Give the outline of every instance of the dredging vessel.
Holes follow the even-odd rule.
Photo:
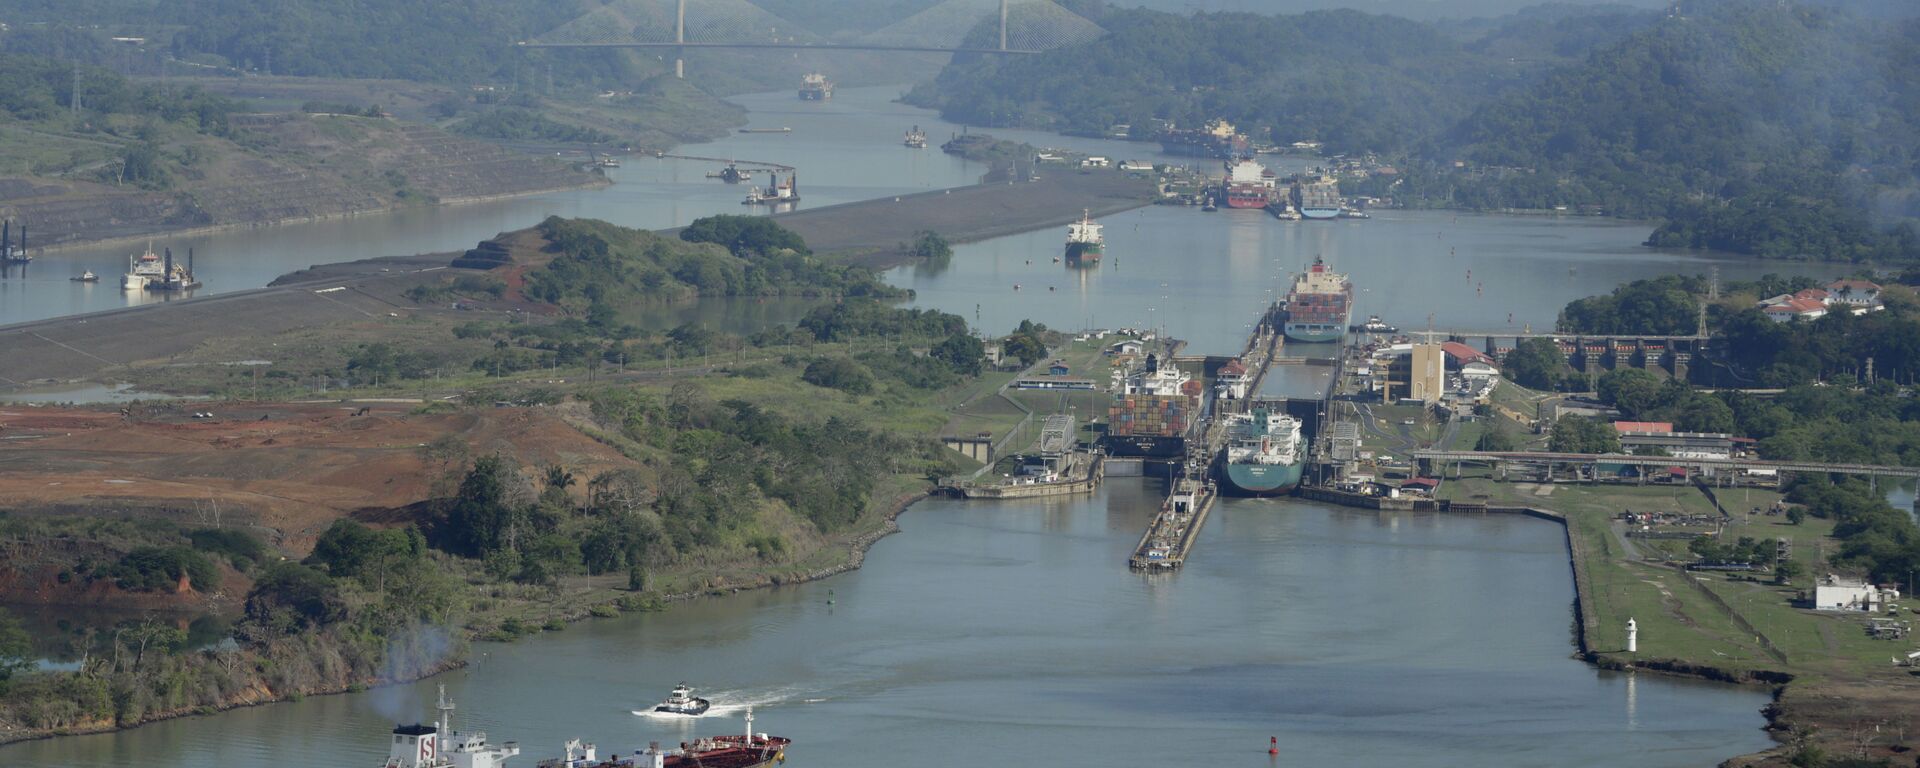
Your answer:
[[[1268,405],[1261,405],[1250,412],[1227,415],[1228,443],[1219,469],[1223,487],[1237,494],[1253,496],[1267,496],[1287,493],[1299,484],[1304,464],[1304,446],[1300,421]]]
[[[23,264],[32,263],[33,257],[27,246],[27,226],[23,223],[21,228],[19,244],[14,246],[11,234],[11,219],[0,225],[0,261]]]
[[[825,75],[818,73],[807,73],[803,78],[802,84],[798,91],[799,100],[823,101],[832,99],[833,83]]]
[[[1109,408],[1108,429],[1103,443],[1110,456],[1175,459],[1185,456],[1188,437],[1198,420],[1204,386],[1169,361],[1163,364],[1156,355],[1148,354],[1143,368],[1126,377],[1117,389]]]
[[[1065,258],[1068,265],[1090,265],[1098,263],[1103,253],[1104,244],[1103,225],[1092,221],[1090,217],[1090,210],[1084,208],[1082,221],[1069,224],[1065,247]]]
[[[678,749],[664,748],[656,741],[623,757],[618,753],[602,759],[595,745],[575,740],[567,742],[563,757],[536,762],[536,768],[756,768],[785,762],[784,750],[791,744],[791,739],[753,732],[753,715],[750,708],[746,714],[746,729],[744,734],[706,737],[690,742],[681,742]]]
[[[1352,311],[1352,286],[1346,275],[1330,271],[1322,258],[1316,257],[1314,263],[1304,272],[1297,276],[1285,302],[1287,318],[1282,330],[1286,337],[1295,341],[1312,343],[1339,341],[1347,331]]]
[[[768,187],[763,188],[756,186],[752,188],[742,202],[743,205],[773,205],[796,202],[800,199],[797,189],[797,174],[791,174],[785,182],[778,180],[777,175],[772,177]]]

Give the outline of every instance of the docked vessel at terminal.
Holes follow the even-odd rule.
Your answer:
[[[1222,183],[1222,197],[1227,207],[1238,209],[1264,209],[1273,203],[1276,183],[1274,174],[1259,163],[1247,157],[1227,162],[1227,174]]]
[[[1064,255],[1067,264],[1071,266],[1093,265],[1098,263],[1102,256],[1104,247],[1103,225],[1092,221],[1090,217],[1090,210],[1083,210],[1083,220],[1069,224]]]
[[[1156,355],[1148,354],[1144,367],[1127,376],[1118,387],[1109,408],[1108,430],[1103,443],[1110,456],[1164,459],[1175,459],[1185,455],[1189,436],[1198,421],[1204,386],[1169,361],[1163,364]]]
[[[1348,330],[1353,303],[1352,286],[1346,275],[1330,271],[1322,258],[1317,257],[1313,264],[1297,277],[1285,301],[1286,321],[1282,329],[1287,338],[1302,342],[1331,342],[1340,340]]]
[[[1303,218],[1311,220],[1326,220],[1340,217],[1342,208],[1337,181],[1329,176],[1302,177],[1293,187],[1292,192],[1294,207]]]
[[[1253,496],[1279,495],[1289,492],[1299,484],[1304,466],[1305,450],[1300,421],[1271,406],[1260,406],[1247,413],[1227,414],[1228,441],[1223,457],[1220,474],[1223,487],[1237,494]]]

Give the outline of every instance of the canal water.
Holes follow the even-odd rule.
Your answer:
[[[1163,489],[1154,480],[1115,480],[1094,498],[1006,503],[922,502],[902,518],[903,533],[878,542],[861,570],[817,583],[701,601],[662,613],[593,621],[513,645],[477,644],[472,668],[422,683],[156,724],[131,731],[0,748],[0,763],[16,768],[134,765],[177,768],[255,764],[302,768],[378,765],[394,722],[428,718],[436,686],[444,683],[459,705],[457,723],[519,742],[533,758],[553,757],[570,737],[597,741],[604,754],[739,729],[741,706],[755,705],[756,729],[796,739],[789,765],[876,768],[1008,765],[1095,766],[1157,762],[1206,765],[1367,766],[1699,766],[1769,745],[1757,713],[1768,698],[1757,690],[1597,671],[1570,658],[1572,591],[1561,529],[1529,518],[1384,515],[1293,501],[1227,500],[1216,509],[1185,572],[1153,577],[1128,572],[1123,563]],[[720,711],[698,719],[635,717],[682,680],[704,687]],[[1265,756],[1269,737],[1278,737],[1281,756]]]
[[[128,732],[0,748],[0,765],[44,768],[99,765],[206,766],[258,761],[292,767],[378,764],[392,720],[426,718],[434,685],[443,681],[461,701],[461,718],[549,757],[566,738],[586,737],[623,752],[642,741],[734,730],[737,719],[672,723],[631,716],[684,678],[731,702],[760,704],[758,728],[799,738],[798,765],[1110,764],[1133,760],[1260,760],[1269,735],[1282,739],[1281,765],[1698,765],[1764,747],[1761,692],[1660,678],[1609,676],[1571,659],[1571,592],[1561,531],[1542,521],[1361,514],[1293,501],[1225,501],[1186,572],[1147,579],[1122,566],[1163,490],[1148,481],[1118,480],[1092,498],[1050,503],[919,503],[858,571],[814,584],[683,605],[663,614],[590,622],[514,645],[476,645],[473,668],[434,681],[164,723]],[[1087,272],[1058,265],[1063,232],[1044,231],[961,246],[949,266],[895,269],[886,278],[917,291],[916,306],[948,310],[997,332],[1027,317],[1057,328],[1159,327],[1203,352],[1234,352],[1260,308],[1286,290],[1286,275],[1318,255],[1355,277],[1359,317],[1374,313],[1404,328],[1500,329],[1547,328],[1563,303],[1636,277],[1719,267],[1723,280],[1823,268],[1659,253],[1638,246],[1649,227],[1591,219],[1384,211],[1367,221],[1281,223],[1256,213],[1152,207],[1107,218],[1107,259]],[[178,256],[192,245],[207,293],[255,287],[300,266],[380,255],[453,250],[552,215],[598,217],[635,227],[670,227],[710,213],[741,212],[744,189],[703,178],[715,163],[628,158],[611,188],[166,240]],[[743,134],[683,152],[798,165],[806,206],[967,184],[984,169],[943,154],[900,147],[899,135],[916,122],[939,141],[962,129],[890,101],[899,89],[849,89],[827,104],[799,104],[787,93],[742,97],[757,127],[794,127],[792,134]],[[0,281],[0,323],[120,306],[114,287],[68,284],[68,272],[118,273],[125,246],[49,254],[26,280]],[[996,130],[996,135],[1122,157],[1155,158],[1147,146]],[[1302,395],[1318,387],[1312,367],[1282,367],[1270,391]],[[709,308],[695,317],[719,326],[747,322]],[[801,306],[757,310],[768,323]]]

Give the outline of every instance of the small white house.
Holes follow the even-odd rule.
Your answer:
[[[1081,164],[1082,168],[1102,168],[1109,167],[1110,163],[1108,158],[1100,156],[1092,156],[1083,160]]]
[[[1829,303],[1842,304],[1858,307],[1870,307],[1877,308],[1880,304],[1881,286],[1866,280],[1852,279],[1843,279],[1828,284],[1825,289],[1829,296]]]
[[[1891,601],[1898,599],[1898,590],[1884,589],[1865,582],[1828,574],[1814,587],[1813,604],[1814,610],[1876,612],[1884,610]]]

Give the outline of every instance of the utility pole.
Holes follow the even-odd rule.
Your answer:
[[[80,113],[81,109],[81,71],[80,64],[77,60],[74,64],[73,77],[73,83],[70,104],[73,115],[77,117]]]

